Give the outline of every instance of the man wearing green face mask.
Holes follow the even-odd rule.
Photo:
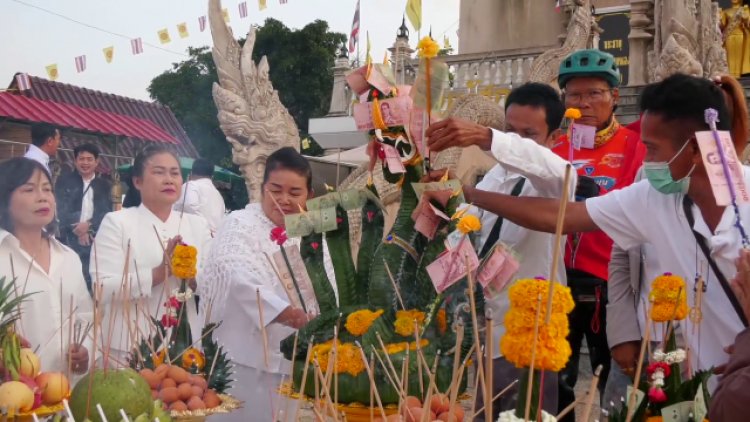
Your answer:
[[[701,353],[690,353],[692,370],[705,370],[723,365],[729,357],[723,348],[732,344],[735,336],[747,323],[728,284],[737,272],[734,263],[742,246],[741,236],[735,225],[735,214],[733,208],[717,206],[695,137],[694,132],[709,130],[704,118],[705,109],[712,108],[719,112],[719,130],[732,130],[736,150],[740,156],[747,142],[748,110],[741,93],[735,91],[729,99],[733,114],[730,125],[724,94],[718,86],[709,80],[678,74],[645,88],[641,98],[641,137],[647,150],[645,161],[651,163],[651,178],[582,202],[568,203],[563,226],[563,233],[589,232],[600,228],[621,248],[627,250],[642,244],[650,244],[662,269],[683,277],[687,282],[688,302],[694,304],[694,275],[700,271],[708,286],[703,296],[701,335],[688,337],[690,349]],[[555,199],[512,196],[480,191],[467,185],[463,191],[468,202],[531,230],[554,232],[559,203]],[[741,204],[738,209],[742,220],[750,225],[750,205]],[[744,168],[745,183],[750,185],[750,168]],[[684,321],[686,332],[693,329],[691,321]],[[464,146],[469,142],[462,142],[452,146]],[[711,381],[708,386],[712,389],[716,381]]]

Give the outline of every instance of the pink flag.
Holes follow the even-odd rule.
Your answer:
[[[139,38],[133,39],[131,40],[131,44],[132,54],[135,55],[143,53],[143,47],[142,40],[139,36]]]
[[[19,91],[23,91],[31,89],[31,85],[29,75],[26,73],[20,73],[16,75],[16,80],[17,86]]]
[[[247,7],[247,2],[241,2],[239,5],[239,12],[240,18],[245,18],[248,16]]]
[[[360,26],[360,1],[358,0],[357,3],[354,16],[353,21],[352,27],[349,39],[349,52],[352,53],[355,51],[356,44],[358,43],[358,39]]]
[[[206,16],[205,15],[203,16],[198,17],[200,33],[201,31],[202,33],[205,29],[206,25]]]
[[[80,73],[86,70],[86,55],[76,56],[75,59],[76,69],[78,73]]]

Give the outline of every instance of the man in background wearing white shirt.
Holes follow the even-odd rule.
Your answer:
[[[563,181],[567,162],[551,151],[560,133],[559,129],[565,110],[558,93],[549,85],[536,83],[527,83],[513,90],[506,99],[505,133],[467,121],[451,118],[432,125],[427,131],[427,136],[436,137],[439,132],[448,139],[454,136],[482,137],[491,147],[491,152],[498,162],[475,188],[465,187],[464,192],[469,202],[472,190],[480,190],[508,194],[515,196],[541,196],[558,199],[562,194]],[[529,230],[501,218],[491,212],[473,206],[471,212],[481,218],[482,228],[476,245],[481,257],[487,256],[496,244],[501,243],[511,247],[518,254],[520,267],[515,279],[543,276],[549,279],[554,245],[554,235]],[[493,397],[520,376],[520,370],[501,356],[499,348],[500,339],[505,331],[503,320],[510,306],[506,288],[495,297],[485,299],[493,318]],[[546,373],[543,405],[546,411],[554,414],[557,410],[557,373]],[[519,392],[517,388],[513,388],[493,402],[493,420],[497,419],[499,412],[515,408]],[[566,279],[563,255],[561,252],[555,279],[564,284]],[[483,399],[480,394],[476,409],[484,407]],[[483,411],[475,420],[485,421]],[[572,174],[572,187],[576,182],[576,175]]]
[[[91,279],[89,273],[89,260],[91,249],[91,243],[105,214],[112,211],[112,203],[110,195],[111,185],[109,181],[96,175],[100,152],[99,148],[93,144],[83,144],[74,148],[74,159],[75,171],[61,175],[55,185],[55,194],[57,202],[57,214],[60,225],[60,240],[78,254],[82,261],[84,275],[88,288],[91,289]]]
[[[55,156],[61,143],[61,135],[59,129],[52,125],[45,123],[34,123],[31,128],[31,135],[32,141],[24,157],[40,162],[45,168],[50,175],[52,174],[49,166],[50,158]]]
[[[199,158],[194,161],[190,178],[182,187],[182,193],[180,199],[175,203],[174,208],[177,211],[183,211],[187,213],[202,216],[208,223],[212,236],[216,233],[223,217],[225,213],[225,204],[223,198],[212,182],[212,178],[214,167],[212,163],[205,159]]]

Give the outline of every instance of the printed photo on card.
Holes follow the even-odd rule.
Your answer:
[[[701,152],[704,165],[710,181],[713,193],[719,206],[726,206],[731,204],[731,197],[729,185],[717,144],[711,131],[696,132],[697,141]],[[750,194],[745,183],[742,164],[738,157],[729,132],[725,131],[718,131],[729,171],[729,177],[736,196],[737,204],[750,203]]]
[[[384,122],[388,127],[405,126],[408,121],[412,101],[410,97],[406,96],[398,96],[398,97],[386,99],[379,102],[380,111]],[[372,113],[373,102],[362,102],[353,105],[353,116],[358,130],[363,131],[376,129],[373,124]]]

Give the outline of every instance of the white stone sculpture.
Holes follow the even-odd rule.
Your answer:
[[[266,159],[271,153],[282,147],[291,146],[298,150],[300,145],[298,129],[292,117],[279,99],[278,93],[273,87],[269,77],[269,66],[265,55],[257,65],[251,58],[255,41],[255,30],[252,26],[242,47],[224,20],[220,0],[209,0],[209,21],[214,45],[212,51],[213,59],[216,65],[219,82],[213,85],[213,95],[218,111],[220,126],[232,148],[233,162],[239,166],[245,179],[250,202],[259,202],[261,195],[261,185]]]

